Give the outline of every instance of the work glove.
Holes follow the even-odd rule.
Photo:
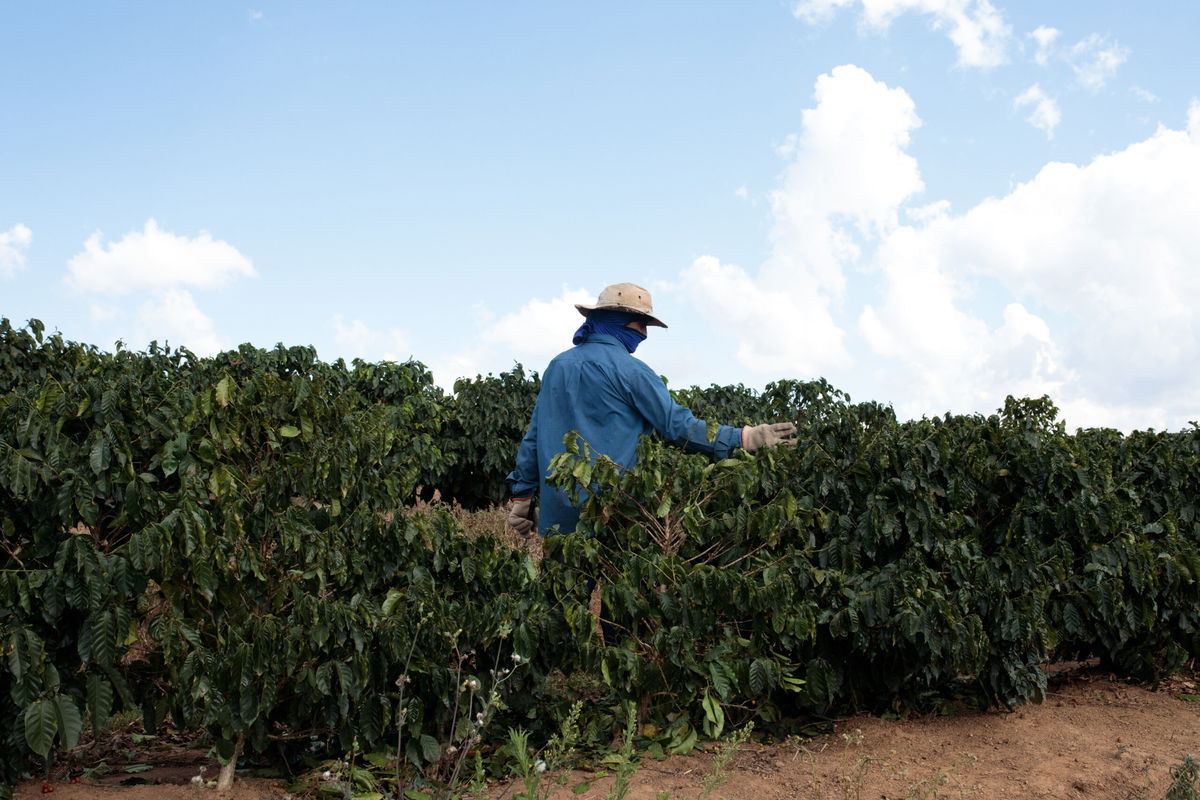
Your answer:
[[[774,446],[795,446],[796,424],[789,422],[782,423],[767,423],[754,426],[747,426],[742,429],[742,448],[749,452],[753,452],[763,447]]]
[[[513,498],[507,519],[507,526],[522,536],[527,536],[532,532],[536,532],[537,526],[537,515],[533,505],[533,496]]]

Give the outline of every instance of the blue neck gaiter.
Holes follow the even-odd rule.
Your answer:
[[[590,334],[605,334],[617,338],[627,349],[629,353],[633,353],[637,347],[646,337],[642,334],[625,326],[630,322],[639,319],[637,315],[622,311],[604,310],[595,310],[588,313],[587,320],[575,333],[572,340],[575,345],[583,343]]]

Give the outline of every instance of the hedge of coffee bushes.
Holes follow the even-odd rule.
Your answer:
[[[797,420],[798,446],[713,461],[646,439],[637,470],[625,471],[573,440],[554,466],[555,478],[583,507],[579,533],[547,539],[541,564],[489,536],[465,536],[444,506],[413,502],[432,493],[475,509],[504,499],[504,479],[538,390],[537,376],[521,370],[461,381],[443,394],[420,363],[323,363],[310,347],[239,348],[208,359],[166,347],[110,352],[1,320],[0,342],[0,788],[120,713],[138,715],[149,732],[165,726],[206,732],[220,756],[291,762],[310,752],[399,752],[399,774],[435,773],[514,724],[545,736],[581,692],[592,701],[586,722],[603,737],[628,700],[675,750],[752,718],[766,725],[855,710],[921,710],[952,699],[1009,707],[1042,698],[1048,659],[1100,657],[1116,673],[1152,682],[1199,654],[1200,431],[1066,431],[1049,399],[1009,399],[999,413],[899,421],[887,405],[856,403],[823,381],[681,390],[675,395],[705,418],[728,423]],[[587,604],[598,580],[606,622],[599,631]]]

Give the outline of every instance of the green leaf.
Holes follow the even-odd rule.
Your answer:
[[[732,687],[728,676],[725,671],[725,666],[720,662],[714,661],[709,663],[709,673],[712,685],[717,691],[723,701],[728,701],[732,693]]]
[[[108,467],[110,462],[110,450],[107,438],[102,433],[93,445],[90,452],[89,463],[93,472],[98,475],[102,474]]]
[[[391,588],[388,592],[381,606],[381,613],[385,616],[391,616],[399,603],[404,599],[405,595],[397,589]]]
[[[572,786],[572,792],[577,795],[587,793],[591,787],[592,783],[588,781],[585,781]]]
[[[201,594],[206,600],[211,600],[214,596],[217,585],[217,580],[215,572],[211,564],[206,561],[201,560],[194,563],[192,570],[193,579]]]
[[[54,702],[61,739],[64,749],[69,750],[75,747],[82,731],[82,717],[78,708],[72,699],[57,694]]]
[[[113,701],[113,688],[111,682],[98,674],[92,674],[88,676],[87,691],[87,710],[92,722],[94,732],[98,733],[106,724],[111,713]]]
[[[286,438],[293,438],[300,435],[300,429],[291,425],[284,425],[279,428],[280,435]]]
[[[222,408],[227,407],[230,401],[230,391],[232,382],[230,376],[226,375],[217,383],[215,390],[215,394],[217,402]]]
[[[752,693],[756,695],[762,693],[769,683],[769,671],[765,664],[759,659],[755,659],[751,661],[749,669],[749,682]]]
[[[14,682],[18,686],[22,686],[25,673],[25,663],[22,658],[23,650],[21,638],[21,631],[14,631],[9,638],[8,647],[8,653],[9,669]]]
[[[695,746],[698,740],[698,735],[696,730],[692,726],[687,725],[674,737],[667,747],[667,751],[673,755],[683,755],[689,753]]]
[[[27,743],[31,750],[44,758],[48,756],[58,729],[58,711],[54,701],[36,700],[26,710],[24,717],[25,737]]]
[[[102,665],[111,664],[115,656],[117,641],[117,632],[116,623],[112,610],[91,616],[90,637],[90,660]]]
[[[725,719],[724,711],[719,701],[712,697],[706,689],[702,700],[702,704],[705,714],[705,734],[712,738],[719,738],[723,730]]]
[[[427,734],[422,734],[420,738],[420,744],[423,757],[429,762],[435,761],[440,755],[440,746],[435,738]]]

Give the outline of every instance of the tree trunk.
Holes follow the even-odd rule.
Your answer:
[[[225,791],[231,789],[234,781],[237,765],[244,743],[244,734],[239,734],[235,742],[234,749],[229,761],[221,765],[216,787],[217,791]]]

